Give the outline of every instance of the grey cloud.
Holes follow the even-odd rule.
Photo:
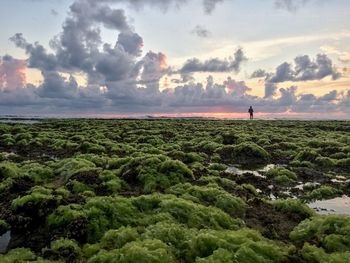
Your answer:
[[[133,110],[139,109],[141,107],[151,107],[155,105],[160,105],[162,100],[160,91],[159,90],[159,82],[160,78],[169,72],[169,69],[166,62],[166,56],[162,53],[157,53],[150,51],[137,63],[131,71],[134,75],[128,77],[117,81],[107,82],[108,91],[107,95],[112,101],[113,105],[125,105],[126,108],[129,105],[133,105]],[[138,88],[138,85],[143,85],[145,88]],[[139,76],[139,79],[135,78]]]
[[[233,79],[230,77],[228,77],[227,80],[224,81],[224,85],[226,86],[226,90],[228,94],[235,96],[243,96],[249,91],[251,91],[251,88],[246,85],[244,81],[237,81]]]
[[[15,43],[16,46],[25,50],[26,54],[30,55],[29,56],[28,63],[28,67],[41,69],[42,70],[54,70],[56,69],[58,65],[57,58],[52,54],[48,54],[46,50],[43,46],[38,43],[33,44],[29,44],[25,39],[21,33],[18,33],[11,37],[10,40]]]
[[[96,3],[89,4],[87,1],[80,0],[73,3],[69,10],[71,10],[70,15],[66,20],[63,26],[63,31],[57,38],[52,41],[52,46],[56,51],[56,56],[61,66],[68,70],[74,69],[83,71],[89,73],[94,70],[94,64],[99,55],[99,47],[102,43],[100,35],[100,30],[96,25],[100,23],[106,27],[118,30],[124,32],[130,29],[123,10],[117,9],[111,9],[110,7]]]
[[[127,18],[126,18],[124,10],[120,9],[116,9],[114,10],[107,6],[103,6],[99,8],[98,7],[96,13],[94,13],[92,17],[98,22],[99,22],[103,23],[106,28],[115,29],[122,31],[128,31],[130,30],[130,26],[128,25]]]
[[[143,38],[136,33],[130,32],[123,32],[119,34],[118,38],[117,45],[121,46],[126,52],[132,55],[137,56],[141,55],[143,44]]]
[[[32,101],[36,105],[57,107],[61,110],[70,108],[73,110],[77,108],[106,106],[113,104],[108,96],[110,90],[101,92],[100,86],[104,86],[108,83],[112,83],[109,88],[118,90],[117,83],[136,83],[136,76],[140,73],[134,60],[141,54],[142,38],[137,34],[132,32],[123,10],[113,9],[100,3],[77,0],[71,5],[69,14],[62,27],[62,32],[53,39],[50,44],[55,53],[49,54],[45,48],[38,43],[29,44],[21,34],[17,34],[10,39],[19,47],[25,50],[28,55],[28,66],[41,70],[44,78],[44,83],[34,89],[30,88],[27,95],[31,95]],[[114,48],[105,43],[101,51],[102,41],[100,35],[100,25],[120,31],[118,40]],[[83,72],[88,76],[88,87],[78,87],[76,80],[72,76],[67,80],[61,76],[60,72],[71,74]],[[13,100],[14,92],[6,93],[7,98]],[[123,86],[126,90],[130,86]],[[1,96],[5,97],[5,90]]]
[[[221,60],[223,59],[216,58],[210,59],[203,62],[196,58],[191,59],[186,61],[182,68],[178,72],[182,74],[184,73],[205,72],[230,72],[232,71],[238,73],[240,70],[242,63],[247,60],[244,54],[242,49],[240,47],[235,53],[233,58],[231,57],[227,59]]]
[[[311,1],[309,0],[275,0],[275,4],[276,8],[281,9],[285,9],[289,11],[294,12],[305,5],[307,3]]]
[[[131,30],[127,20],[125,13],[123,9],[113,9],[107,5],[101,5],[102,1],[96,1],[76,0],[70,7],[71,17],[75,19],[81,27],[87,27],[91,26],[91,24],[95,22],[102,23],[105,27],[122,31],[126,31]]]
[[[75,79],[71,76],[67,82],[62,76],[61,76],[56,72],[43,72],[44,80],[44,84],[40,85],[36,92],[41,98],[73,98],[77,96],[78,89],[78,85]]]
[[[331,91],[318,99],[322,100],[320,101],[333,101],[337,99],[338,93],[336,90],[332,90],[334,91]]]
[[[97,55],[96,70],[98,73],[102,74],[107,81],[118,81],[123,79],[127,79],[129,77],[133,67],[134,66],[132,58],[128,54],[117,48],[112,49],[107,43],[104,47],[104,52]]]
[[[119,9],[111,9],[110,7],[96,3],[91,3],[81,0],[77,0],[70,6],[70,13],[64,24],[62,33],[51,41],[51,46],[56,52],[56,54],[48,54],[44,47],[36,43],[31,45],[23,38],[22,34],[17,34],[10,39],[19,47],[24,48],[29,56],[29,66],[49,71],[58,69],[63,70],[70,70],[83,71],[89,73],[93,73],[95,61],[100,53],[98,48],[101,44],[100,30],[96,25],[100,23],[106,27],[118,30],[124,32],[129,32],[130,28],[123,10]],[[128,49],[133,48],[126,45],[124,40],[124,48]]]
[[[271,76],[270,81],[270,82],[275,83],[283,82],[286,81],[290,81],[294,80],[294,74],[292,69],[292,65],[286,62],[282,63],[284,64],[279,65],[276,69],[276,70],[275,74]]]
[[[31,45],[23,38],[22,34],[17,34],[10,39],[19,47],[23,48],[29,56],[28,63],[30,67],[38,68],[43,71],[58,71],[70,73],[75,72],[82,72],[86,73],[91,84],[102,84],[106,81],[119,80],[128,77],[132,72],[134,65],[134,57],[141,53],[142,39],[138,34],[132,32],[128,24],[123,10],[119,9],[112,9],[108,6],[99,3],[80,0],[76,0],[71,6],[69,15],[63,25],[62,32],[49,43],[56,53],[48,54],[44,47],[37,43]],[[99,25],[100,25],[120,31],[119,38],[115,48],[104,45],[103,51],[99,51],[102,44]]]
[[[185,83],[192,81],[196,80],[195,79],[191,73],[184,73],[180,75],[181,79],[172,79],[171,82],[174,83],[178,84]]]
[[[343,95],[342,100],[341,100],[339,104],[340,104],[340,108],[343,112],[350,113],[350,89],[344,94]]]
[[[336,111],[341,111],[341,103],[343,102],[338,103],[337,99],[338,95],[338,91],[334,90],[322,96],[318,97],[312,94],[302,94],[298,100],[292,105],[291,109],[295,112],[307,112],[328,113],[332,113]]]
[[[276,72],[270,76],[269,81],[273,83],[278,83],[286,81],[298,81],[319,80],[324,78],[330,75],[334,80],[339,78],[341,75],[333,65],[332,60],[324,54],[318,54],[313,62],[308,55],[303,56],[299,56],[294,59],[294,68],[292,64],[286,62],[280,65],[276,68]]]
[[[113,110],[117,110],[119,112],[127,112],[131,113],[133,112],[144,113],[152,111],[153,107],[160,107],[162,102],[162,98],[160,92],[149,88],[138,88],[135,81],[124,81],[113,82],[107,83],[108,89],[107,97],[111,100],[111,105],[113,108]]]
[[[281,106],[290,106],[294,104],[297,100],[296,94],[297,88],[296,86],[292,86],[288,88],[282,88],[279,90],[281,95],[279,102]]]
[[[137,84],[142,84],[146,86],[146,88],[150,90],[150,92],[157,93],[159,92],[159,81],[164,75],[169,73],[170,69],[167,64],[167,60],[166,55],[161,52],[157,53],[149,51],[144,57],[138,64],[140,68],[141,76],[141,80]]]
[[[259,69],[255,71],[251,74],[250,78],[268,78],[270,75],[271,74],[266,71],[262,69]]]
[[[215,8],[218,3],[221,3],[225,1],[223,0],[203,0],[204,9],[207,14],[211,14]]]
[[[129,4],[129,5],[138,9],[142,8],[145,6],[158,7],[162,10],[165,11],[169,9],[175,7],[175,8],[179,8],[189,2],[189,0],[101,0],[98,2],[111,3],[124,3]],[[211,14],[215,9],[218,4],[223,2],[226,0],[202,0],[202,4],[204,12],[207,14]],[[89,0],[87,1],[93,2],[96,0]]]
[[[4,112],[8,111],[12,112],[16,109],[26,109],[30,106],[31,112],[38,110],[42,113],[43,109],[48,113],[61,113],[66,111],[72,114],[76,112],[80,114],[82,109],[86,111],[90,110],[95,113],[114,112],[127,114],[134,113],[145,114],[158,113],[215,112],[246,112],[249,105],[253,105],[257,112],[283,113],[289,110],[295,112],[316,112],[335,113],[340,111],[345,112],[350,112],[350,91],[339,100],[335,91],[320,97],[310,94],[296,95],[297,87],[279,89],[276,98],[260,98],[246,94],[247,88],[245,83],[229,79],[221,84],[216,83],[212,77],[208,77],[207,86],[194,82],[161,92],[146,88],[137,88],[134,82],[118,81],[107,83],[109,90],[107,94],[101,93],[97,88],[89,87],[76,87],[73,79],[63,80],[56,76],[49,76],[51,85],[56,85],[57,94],[52,93],[52,89],[43,91],[44,86],[36,88],[29,85],[24,89],[0,89],[0,107]],[[62,93],[64,89],[68,89],[67,93]],[[237,90],[232,93],[232,87]]]
[[[36,87],[35,87],[31,85],[27,85],[26,88],[18,87],[14,87],[6,89],[0,89],[0,104],[4,109],[4,110],[8,109],[8,113],[11,113],[12,109],[16,107],[22,109],[29,106],[36,105],[45,104],[45,102],[37,96],[36,91]]]
[[[210,111],[211,108],[219,106],[225,106],[223,105],[225,98],[225,89],[224,85],[220,85],[211,83],[205,88],[202,83],[191,83],[183,86],[179,86],[171,93],[164,93],[168,95],[165,97],[168,107],[173,108],[185,107],[191,109],[195,112],[201,108]]]
[[[197,36],[202,38],[206,38],[210,36],[211,34],[211,32],[204,27],[200,25],[198,25],[190,32],[193,34]]]
[[[163,91],[165,105],[162,107],[170,112],[176,109],[177,112],[229,112],[246,112],[249,106],[252,105],[261,112],[285,112],[297,102],[296,89],[295,87],[280,90],[280,97],[276,99],[265,99],[249,95],[244,92],[231,92],[227,87],[227,83],[220,84],[214,83],[213,78],[209,76],[207,88],[200,83],[192,83],[176,87],[174,91],[168,90]],[[244,82],[235,82],[242,87],[246,86]]]
[[[273,83],[266,82],[265,85],[265,96],[263,97],[268,98],[269,98],[273,97],[276,93],[277,87],[277,85]]]
[[[294,13],[303,8],[308,4],[320,5],[321,4],[324,2],[330,1],[328,0],[274,0],[274,4],[277,9],[286,10],[290,12]]]

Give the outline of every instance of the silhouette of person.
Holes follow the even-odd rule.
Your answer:
[[[250,115],[250,120],[254,119],[253,118],[253,115],[254,111],[251,105],[248,111],[248,112]]]

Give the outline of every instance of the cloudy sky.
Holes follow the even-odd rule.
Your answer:
[[[143,115],[245,117],[249,106],[253,106],[259,117],[324,118],[350,119],[350,1],[346,0],[99,0],[2,0],[0,21],[0,114],[90,116],[139,116]]]

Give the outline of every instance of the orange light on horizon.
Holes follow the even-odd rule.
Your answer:
[[[165,113],[143,114],[131,113],[133,114],[124,114],[105,113],[103,114],[89,113],[75,114],[79,117],[96,118],[108,119],[119,118],[140,118],[144,117],[163,118],[204,118],[227,119],[249,119],[248,113],[236,112],[219,112],[197,113],[191,112],[193,113]],[[260,119],[264,120],[273,119],[321,119],[349,119],[348,114],[341,112],[331,114],[317,113],[301,113],[286,111],[288,112],[272,113],[262,112],[254,114],[255,119]]]

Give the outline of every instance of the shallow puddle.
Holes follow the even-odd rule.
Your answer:
[[[235,166],[231,166],[227,168],[226,172],[235,174],[236,175],[242,175],[248,173],[252,174],[257,177],[263,178],[267,178],[260,173],[263,172],[267,172],[270,170],[275,168],[277,166],[273,164],[270,164],[260,169],[254,170],[242,169]]]
[[[342,196],[344,197],[340,197],[332,199],[326,200],[316,201],[312,203],[307,204],[310,208],[314,209],[318,214],[326,215],[331,214],[341,214],[350,215],[350,197],[346,196]]]
[[[9,244],[11,237],[11,231],[9,231],[7,232],[1,236],[0,237],[0,253],[5,253],[7,250],[7,248]]]

